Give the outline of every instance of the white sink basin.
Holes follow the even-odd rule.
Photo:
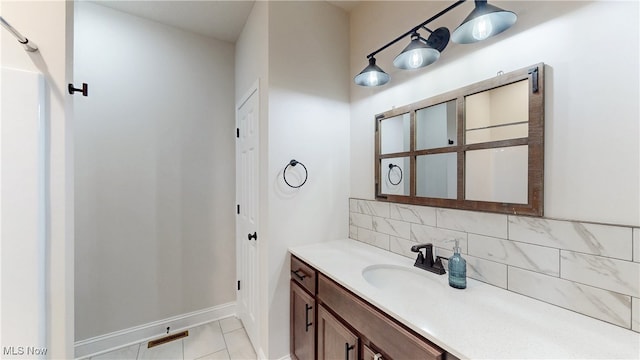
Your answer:
[[[427,274],[424,270],[409,268],[401,266],[388,264],[379,264],[366,267],[362,272],[362,276],[367,282],[375,287],[386,290],[414,288],[421,287],[440,286],[440,283]]]

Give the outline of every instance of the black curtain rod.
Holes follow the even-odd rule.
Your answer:
[[[407,36],[415,32],[422,27],[426,29],[425,25],[435,20],[446,13],[465,2],[467,0],[458,0],[453,4],[438,13],[430,18],[424,21],[423,23],[419,24],[382,47],[368,55],[367,54],[367,58],[371,58],[380,52]]]

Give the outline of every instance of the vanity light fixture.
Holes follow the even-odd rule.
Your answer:
[[[458,0],[451,5],[415,27],[368,55],[369,65],[353,79],[357,85],[370,87],[384,85],[390,80],[390,76],[376,65],[375,55],[409,35],[412,37],[409,45],[392,61],[395,67],[407,70],[418,69],[430,65],[439,59],[441,53],[446,47],[450,39],[459,44],[466,44],[484,40],[500,33],[512,26],[517,20],[517,14],[488,4],[486,0],[475,0],[475,8],[464,20],[451,36],[447,28],[441,27],[433,31],[429,30],[426,25],[460,5],[467,0]],[[419,35],[420,30],[430,31],[430,36],[426,39]]]
[[[390,80],[390,76],[385,72],[378,66],[376,64],[376,60],[372,55],[369,59],[369,65],[361,72],[355,77],[355,84],[363,86],[378,86],[386,84]]]
[[[498,34],[510,28],[517,21],[517,15],[513,12],[501,9],[501,8],[488,4],[486,0],[475,0],[475,8],[464,20],[460,26],[453,32],[452,39],[455,42],[461,44],[467,44],[481,41]]]
[[[428,28],[424,28],[431,33],[428,39],[422,38],[416,30],[411,36],[411,41],[407,47],[394,59],[393,63],[395,67],[402,69],[408,70],[421,68],[430,65],[439,59],[441,51],[447,46],[450,36],[449,30],[445,27],[441,27],[432,32]]]

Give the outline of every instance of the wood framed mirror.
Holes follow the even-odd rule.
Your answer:
[[[422,205],[536,216],[543,216],[544,148],[544,63],[539,63],[440,95],[376,115],[375,140],[375,191],[377,200]]]

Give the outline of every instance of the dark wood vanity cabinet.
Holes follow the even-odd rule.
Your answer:
[[[330,313],[324,306],[320,306],[318,310],[318,333],[317,342],[318,346],[317,355],[318,360],[332,360],[337,359],[354,360],[358,360],[359,340],[357,335],[349,329],[339,320]]]
[[[362,359],[365,360],[382,360],[384,359],[382,355],[383,354],[378,353],[369,347],[370,346],[363,345],[362,348]]]
[[[295,257],[291,257],[290,305],[290,349],[292,358],[299,360],[314,360],[316,357],[316,302],[315,298],[317,277],[316,271]]]
[[[290,298],[291,304],[291,350],[292,358],[300,360],[311,360],[315,359],[315,342],[316,334],[315,330],[316,326],[315,321],[316,304],[315,299],[303,290],[293,279],[291,282],[291,294]]]
[[[291,354],[293,359],[310,359],[327,360],[331,359],[360,360],[416,359],[435,360],[449,360],[446,352],[406,327],[303,262],[292,255],[291,261]]]

